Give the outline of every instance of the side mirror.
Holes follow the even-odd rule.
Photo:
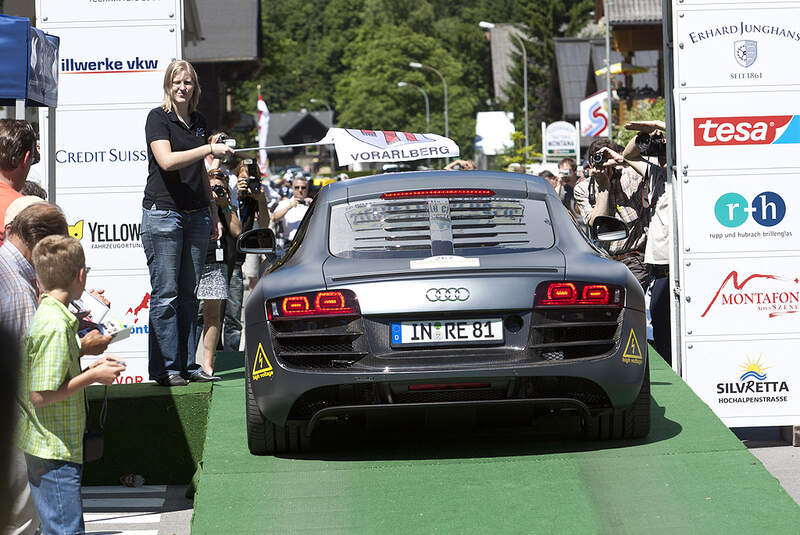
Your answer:
[[[593,239],[600,241],[615,241],[627,238],[629,234],[629,230],[625,222],[615,218],[607,216],[597,216],[594,220],[591,227],[591,234]]]
[[[265,228],[258,228],[249,230],[241,233],[237,240],[236,247],[238,252],[243,253],[247,253],[275,255],[276,241],[275,236],[272,230]]]

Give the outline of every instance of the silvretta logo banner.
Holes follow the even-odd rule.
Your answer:
[[[730,380],[726,382],[720,382],[716,384],[716,394],[721,396],[716,401],[721,404],[737,404],[742,403],[746,404],[761,403],[787,403],[790,390],[788,382],[779,377],[768,377],[767,370],[772,366],[766,366],[760,356],[754,360],[748,357],[744,363],[739,365],[742,371],[737,380]]]

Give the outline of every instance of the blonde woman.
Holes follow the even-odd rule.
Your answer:
[[[148,156],[148,178],[144,193],[141,236],[150,274],[151,284],[149,335],[149,377],[164,386],[181,386],[190,381],[208,381],[212,378],[194,363],[197,335],[198,300],[196,294],[205,261],[209,239],[217,221],[216,207],[211,211],[212,195],[203,159],[210,154],[220,158],[232,153],[232,149],[224,144],[208,142],[206,118],[196,110],[201,91],[194,68],[187,61],[175,60],[167,67],[163,83],[164,95],[163,104],[149,112],[145,128]]]

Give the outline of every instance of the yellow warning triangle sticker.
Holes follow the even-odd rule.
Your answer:
[[[273,375],[273,368],[267,357],[265,352],[261,343],[259,342],[252,372],[253,381],[255,380]]]
[[[633,330],[631,329],[629,336],[623,355],[623,362],[627,363],[632,362],[641,363],[643,356],[642,351]]]

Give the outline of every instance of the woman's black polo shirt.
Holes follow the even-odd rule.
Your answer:
[[[206,135],[207,122],[204,116],[196,111],[191,114],[189,129],[180,121],[174,111],[166,112],[159,106],[148,113],[145,129],[149,172],[144,194],[143,207],[148,210],[155,204],[158,210],[192,210],[209,206],[209,198],[204,182],[208,179],[203,159],[197,161],[184,168],[174,171],[165,171],[159,167],[150,147],[151,142],[157,140],[169,140],[173,152],[188,150],[207,144]]]

